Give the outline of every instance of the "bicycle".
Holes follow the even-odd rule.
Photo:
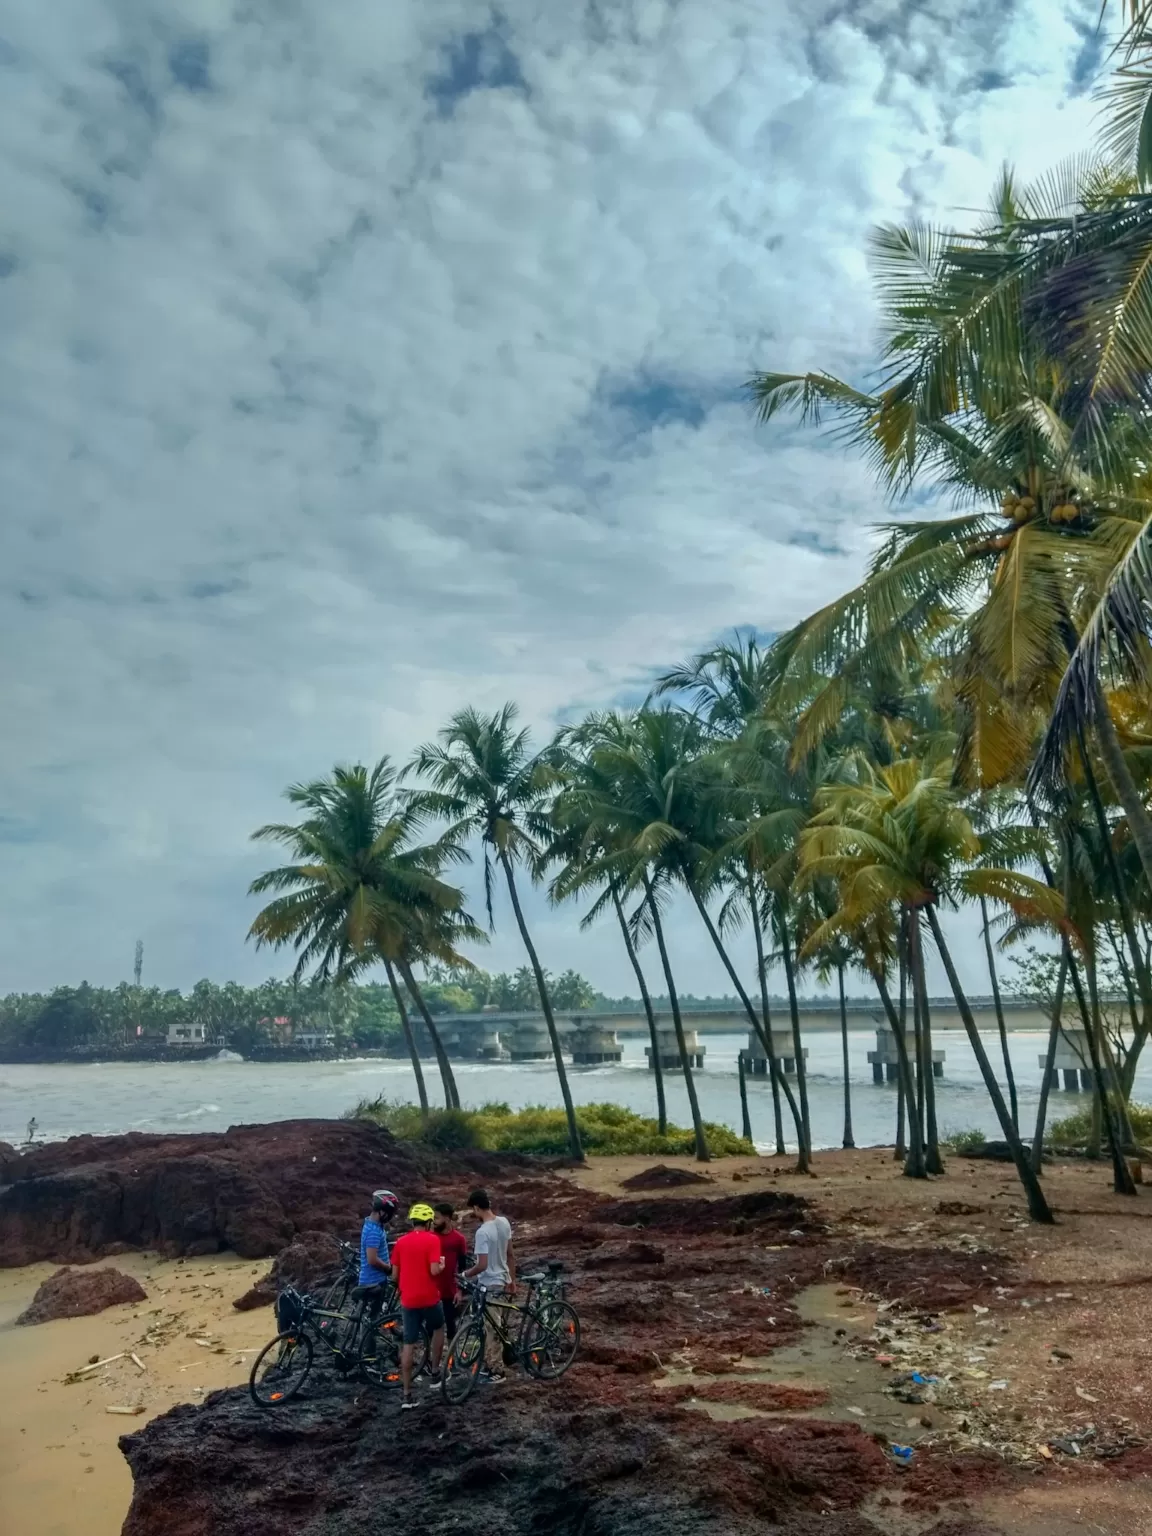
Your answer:
[[[309,1294],[312,1301],[323,1310],[344,1311],[359,1283],[360,1259],[359,1249],[347,1242],[339,1242],[340,1268],[321,1282],[319,1286]]]
[[[483,1286],[461,1281],[461,1286],[468,1298],[467,1316],[448,1345],[441,1380],[441,1392],[447,1402],[460,1405],[473,1393],[483,1367],[489,1329],[499,1342],[503,1362],[519,1364],[526,1373],[540,1380],[557,1380],[569,1369],[580,1347],[580,1319],[572,1305],[553,1294],[546,1295],[543,1309],[530,1300],[534,1291],[538,1296],[541,1277],[533,1276],[528,1299],[522,1307],[514,1300],[490,1296]],[[519,1319],[518,1327],[513,1326],[513,1315]]]
[[[371,1385],[384,1386],[398,1381],[402,1329],[399,1308],[373,1305],[382,1287],[354,1287],[349,1296],[357,1305],[351,1313],[323,1308],[289,1287],[277,1299],[277,1320],[281,1329],[254,1360],[249,1379],[249,1392],[255,1404],[265,1408],[280,1406],[298,1395],[312,1371],[317,1344],[329,1352],[342,1376],[357,1375]],[[414,1373],[425,1369],[427,1353],[426,1341],[414,1360]]]

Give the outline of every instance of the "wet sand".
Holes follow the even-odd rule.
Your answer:
[[[115,1267],[138,1278],[149,1296],[145,1302],[118,1306],[91,1317],[64,1319],[29,1327],[14,1325],[39,1285],[58,1266],[41,1264],[0,1272],[0,1531],[6,1536],[118,1536],[132,1495],[131,1477],[117,1440],[178,1403],[200,1401],[209,1390],[246,1381],[253,1354],[275,1331],[270,1307],[240,1314],[230,1305],[268,1266],[268,1261],[241,1260],[230,1254],[171,1262],[145,1254],[124,1254],[94,1267]],[[69,1385],[64,1379],[87,1362],[120,1354],[124,1357]],[[108,1407],[140,1408],[136,1415],[109,1414]],[[126,1355],[133,1351],[146,1368],[142,1372]]]

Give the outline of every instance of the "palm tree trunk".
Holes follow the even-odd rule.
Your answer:
[[[1107,1136],[1113,1165],[1114,1193],[1134,1196],[1137,1192],[1131,1171],[1124,1156],[1109,1096],[1109,1088],[1103,1067],[1100,1049],[1100,1038],[1103,1032],[1094,955],[1090,953],[1085,966],[1087,978],[1092,1022],[1092,1028],[1086,1032],[1102,1126]]]
[[[767,974],[763,942],[763,933],[754,877],[750,869],[748,875],[748,898],[756,950],[758,983],[760,992],[763,1033],[761,1037],[769,1064],[770,1082],[773,1102],[776,1155],[783,1157],[786,1153],[784,1139],[779,1080],[780,1073],[775,1054],[767,986]]]
[[[666,1101],[662,1067],[659,1054],[655,1014],[642,968],[631,935],[614,880],[610,887],[612,898],[625,946],[638,983],[648,1025],[655,1079],[658,1114],[658,1129],[661,1136],[666,1135],[667,1127]]]
[[[911,1109],[908,1115],[909,1147],[903,1171],[905,1176],[915,1178],[926,1178],[923,1143],[919,1122],[912,1111],[915,1101],[911,1064],[908,1055],[903,1018],[893,1005],[883,973],[874,971],[874,981],[888,1017],[897,1049],[900,1077],[904,1099]]]
[[[930,905],[926,909],[929,923],[972,1048],[1025,1192],[1030,1216],[1036,1222],[1053,1225],[1054,1219],[1028,1153],[1018,1135],[985,1050],[938,921],[934,906]]]
[[[516,921],[532,968],[551,1044],[566,1117],[570,1152],[574,1161],[583,1163],[585,1159],[574,1107],[562,1054],[561,1045],[543,972],[521,908],[511,862],[502,847],[497,853],[504,871]]]
[[[1131,905],[1113,846],[1111,832],[1082,730],[1078,727],[1078,748],[1097,824],[1102,840],[1126,941],[1128,945],[1141,1001],[1141,1018],[1135,1022],[1131,1054],[1138,1055],[1152,1027],[1152,980],[1136,934]],[[1121,771],[1127,772],[1127,765],[1121,749],[1119,755]],[[1100,707],[1107,715],[1107,707],[1101,695]],[[1114,738],[1115,732],[1108,714],[1108,726]],[[1133,825],[1129,817],[1130,832]]]
[[[710,1162],[710,1154],[703,1126],[691,1064],[689,1060],[680,1009],[654,892],[648,874],[644,871],[643,880],[665,978],[689,1104],[694,1134],[697,1161]]]
[[[1006,1025],[990,933],[989,920],[986,901],[982,895],[980,901],[984,943],[1007,1083],[1012,1121],[1019,1131],[1019,1109],[1016,1085],[1010,1057]]]
[[[926,1167],[930,1174],[939,1175],[945,1171],[939,1148],[932,1056],[932,1041],[930,1007],[923,958],[921,930],[918,911],[910,912],[910,932],[913,937],[914,981],[920,992],[920,1016],[921,1020],[919,1068],[923,1087],[926,1139]]]
[[[1032,1148],[1032,1163],[1038,1176],[1042,1176],[1042,1163],[1043,1141],[1048,1101],[1054,1070],[1055,1056],[1061,1030],[1061,1016],[1068,966],[1068,950],[1066,941],[1062,952],[1043,1074]]]
[[[765,1048],[771,1070],[782,1086],[792,1112],[798,1135],[798,1171],[807,1171],[808,1161],[806,1150],[807,1142],[802,1129],[802,1117],[790,1088],[780,1069],[771,1038],[770,1024],[765,1026],[757,1014],[705,905],[690,881],[685,878],[685,884],[743,1005],[747,1016]]]
[[[1152,886],[1152,818],[1145,805],[1129,769],[1102,688],[1097,680],[1094,695],[1092,721],[1102,758],[1118,802],[1123,809],[1148,882]]]
[[[421,1114],[425,1117],[429,1114],[429,1101],[421,1064],[407,1009],[402,997],[391,962],[385,959],[385,967],[391,989],[399,1013],[402,1030],[414,1072]]]
[[[896,1137],[893,1157],[895,1161],[905,1162],[909,1150],[905,1144],[905,1080],[903,1071],[898,1070],[897,1112]],[[902,1035],[906,1024],[907,1014],[907,970],[905,946],[902,941],[898,945],[899,990],[899,1017]]]
[[[790,1011],[804,1152],[804,1163],[806,1168],[811,1156],[811,1125],[807,1092],[806,1069],[800,1027],[793,958],[785,907],[787,898],[782,894],[777,894],[777,918],[781,940],[781,954],[785,972]]]
[[[742,1052],[738,1055],[738,1079],[742,1120],[742,1133],[745,1139],[752,1143],[752,1133],[747,1092],[746,1071],[744,1056]]]
[[[841,1028],[844,1103],[844,1123],[842,1144],[845,1149],[851,1149],[855,1147],[852,1122],[849,1058],[848,1026],[845,985],[845,970],[843,960],[838,960],[837,965]]]
[[[428,1031],[441,1076],[445,1095],[446,1108],[460,1109],[460,1098],[451,1065],[438,1030],[421,991],[406,960],[397,960],[397,966],[411,996],[415,1002]]]

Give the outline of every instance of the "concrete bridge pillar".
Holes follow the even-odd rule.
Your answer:
[[[472,1043],[475,1059],[483,1061],[499,1061],[508,1059],[508,1053],[504,1046],[498,1029],[494,1026],[482,1026],[472,1034]]]
[[[876,1031],[877,1050],[868,1053],[868,1061],[872,1066],[874,1083],[897,1082],[899,1077],[899,1057],[894,1033],[889,1027],[878,1027]],[[905,1029],[905,1039],[910,1061],[914,1067],[917,1060],[917,1044],[914,1030],[910,1023]],[[931,1065],[934,1078],[942,1078],[945,1051],[934,1049],[931,1054]]]
[[[780,1030],[772,1029],[771,1036],[773,1050],[782,1072],[791,1075],[796,1073],[795,1049],[791,1030]],[[747,1049],[742,1053],[747,1071],[754,1076],[770,1076],[768,1056],[758,1034],[750,1029]],[[803,1054],[806,1063],[808,1052],[805,1047]]]
[[[615,1030],[591,1024],[578,1027],[572,1036],[571,1045],[572,1062],[577,1065],[596,1065],[608,1063],[618,1063],[622,1058],[622,1050]]]
[[[551,1045],[546,1025],[541,1021],[517,1022],[510,1030],[506,1030],[510,1060],[514,1062],[545,1060],[552,1056]]]
[[[1053,1086],[1058,1086],[1062,1077],[1064,1090],[1072,1092],[1081,1091],[1090,1092],[1093,1088],[1093,1077],[1086,1033],[1083,1029],[1069,1029],[1062,1026],[1053,1062]],[[1039,1063],[1042,1069],[1046,1066],[1047,1052],[1039,1056]]]
[[[683,1065],[674,1026],[658,1024],[656,1031],[657,1048],[661,1067],[670,1070],[681,1070]],[[689,1062],[695,1068],[702,1068],[704,1063],[705,1047],[701,1045],[696,1031],[685,1029],[684,1033],[686,1050]],[[644,1050],[653,1071],[652,1047],[648,1046]]]
[[[433,1016],[436,1028],[447,1055],[451,1058],[460,1059],[468,1054],[462,1028],[450,1021],[450,1016]]]

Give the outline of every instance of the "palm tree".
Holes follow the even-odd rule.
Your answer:
[[[548,1032],[567,1121],[569,1145],[572,1159],[583,1162],[583,1149],[546,979],[524,916],[515,877],[515,864],[536,862],[542,852],[535,833],[548,834],[543,809],[547,778],[530,748],[528,731],[516,729],[516,706],[509,703],[490,716],[469,708],[457,712],[439,734],[439,742],[426,744],[417,753],[411,768],[430,786],[412,791],[411,805],[450,822],[453,845],[462,847],[468,838],[478,838],[482,845],[486,904],[490,925],[493,921],[492,890],[494,861],[504,875],[516,922],[531,966]]]
[[[593,714],[580,725],[560,733],[549,754],[559,784],[549,812],[554,831],[541,856],[541,867],[557,864],[561,867],[549,886],[550,899],[557,904],[578,894],[595,893],[594,903],[581,920],[581,930],[588,928],[609,904],[616,918],[624,946],[638,985],[648,1027],[656,1093],[659,1135],[667,1133],[666,1095],[655,1013],[634,936],[636,925],[630,924],[624,909],[620,875],[606,871],[605,860],[612,849],[613,827],[603,814],[613,799],[613,787],[606,781],[591,755],[597,743],[627,740],[627,724],[621,716]]]
[[[692,1119],[697,1160],[710,1159],[661,912],[673,886],[684,882],[690,856],[683,826],[690,818],[689,802],[694,791],[692,769],[701,743],[700,726],[689,716],[677,710],[641,710],[630,721],[616,717],[599,723],[587,755],[590,768],[585,813],[594,827],[602,828],[603,853],[586,864],[583,881],[614,880],[621,896],[643,893],[632,923],[637,935],[653,935],[663,970]],[[653,1051],[659,1050],[653,1030]]]
[[[1059,922],[1064,906],[1056,892],[1020,872],[966,867],[980,853],[979,839],[959,805],[948,778],[931,765],[908,758],[883,768],[862,764],[858,783],[827,786],[817,796],[820,809],[803,837],[803,867],[809,878],[823,875],[837,881],[841,907],[808,941],[814,949],[841,931],[850,932],[893,903],[917,918],[923,912],[943,963],[970,1042],[1027,1197],[1030,1214],[1036,1221],[1051,1222],[1052,1217],[1029,1155],[1022,1144],[985,1051],[937,918],[937,904],[957,891],[971,897],[992,896],[1026,916]],[[913,949],[914,984],[923,990],[922,964]]]
[[[293,947],[298,956],[293,975],[298,980],[311,970],[314,980],[344,982],[376,963],[384,963],[398,1006],[423,1108],[427,1102],[418,1054],[393,971],[399,970],[424,1019],[438,1064],[448,1107],[459,1107],[459,1097],[448,1056],[412,972],[412,964],[427,958],[466,966],[457,944],[484,938],[464,909],[462,892],[441,879],[442,868],[459,853],[449,838],[426,844],[414,842],[422,821],[413,808],[397,803],[397,775],[385,756],[371,770],[360,764],[336,767],[327,777],[289,787],[285,798],[305,814],[300,822],[269,824],[253,833],[254,840],[281,844],[296,862],[266,872],[251,883],[251,894],[280,893],[259,912],[249,929],[258,946]]]
[[[1131,776],[1097,677],[1102,645],[1127,653],[1137,646],[1141,553],[1152,512],[1152,482],[1147,474],[1152,422],[1116,403],[1101,403],[1091,431],[1083,431],[1081,380],[1053,359],[1015,287],[1013,307],[996,286],[996,272],[1016,271],[1033,217],[1064,205],[1077,183],[1020,190],[1007,174],[996,191],[989,225],[968,237],[919,227],[880,229],[872,246],[884,319],[884,368],[879,389],[862,390],[824,374],[758,374],[750,385],[764,419],[790,408],[812,422],[832,413],[897,496],[926,477],[972,509],[945,520],[894,525],[862,585],[795,629],[778,644],[779,666],[800,686],[814,676],[833,678],[863,657],[939,649],[947,636],[961,726],[957,771],[965,783],[1000,783],[1027,768],[1033,737],[1023,718],[1057,703],[1051,736],[1037,772],[1056,778],[1074,723],[1089,719],[1148,871],[1152,871],[1152,821]]]

